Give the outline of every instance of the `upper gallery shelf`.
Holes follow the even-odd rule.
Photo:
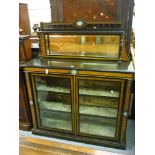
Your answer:
[[[46,57],[56,58],[87,59],[114,60],[120,60],[118,61],[128,60],[128,54],[126,53],[125,46],[125,34],[124,32],[120,30],[118,31],[114,30],[108,31],[104,30],[100,31],[94,30],[96,31],[89,31],[85,30],[77,31],[70,31],[64,30],[52,29],[49,31],[39,31],[38,33],[40,40],[41,56]]]
[[[38,33],[40,40],[41,56],[46,57],[57,58],[80,59],[84,59],[111,60],[115,60],[119,62],[125,61],[129,61],[130,57],[130,53],[129,49],[130,43],[130,33],[132,21],[133,4],[133,0],[50,0],[51,8],[51,22],[47,23],[41,22],[40,27]],[[114,42],[110,41],[114,39]],[[106,41],[109,40],[109,43]]]

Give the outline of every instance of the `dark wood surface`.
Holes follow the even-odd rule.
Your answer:
[[[118,62],[110,61],[97,61],[89,60],[85,61],[79,60],[73,60],[55,59],[40,58],[36,58],[26,63],[22,64],[22,67],[33,68],[47,68],[52,69],[56,68],[61,69],[70,69],[70,70],[74,69],[78,70],[93,71],[102,71],[113,72],[134,73],[134,69],[133,62],[123,62],[119,64]]]
[[[134,68],[132,62],[123,62],[119,65],[117,62],[85,61],[77,61],[67,60],[61,59],[63,60],[57,60],[41,58],[36,58],[31,61],[26,63],[22,65],[27,75],[27,83],[29,86],[29,95],[34,104],[31,105],[31,109],[33,114],[33,124],[35,124],[35,128],[31,129],[34,134],[44,135],[52,137],[57,137],[61,138],[68,139],[100,145],[119,148],[125,148],[125,136],[127,121],[127,117],[123,115],[123,108],[126,113],[129,108],[130,92],[131,82],[127,82],[133,79],[134,75]],[[77,135],[65,132],[62,130],[51,129],[47,128],[48,129],[38,126],[38,121],[39,117],[40,117],[36,111],[38,111],[36,107],[37,107],[37,98],[35,94],[36,90],[35,89],[35,82],[36,81],[32,80],[34,75],[39,76],[46,76],[68,78],[66,77],[70,76],[72,80],[72,85],[71,87],[72,91],[71,95],[73,99],[72,104],[78,106],[79,105],[78,100],[78,96],[77,92],[79,91],[77,85],[76,80],[79,76],[79,78],[84,78],[90,80],[97,80],[118,81],[122,81],[122,86],[120,92],[120,102],[119,107],[117,125],[117,131],[119,134],[115,138],[107,137],[88,136],[87,134],[77,134],[78,120],[78,107],[76,107],[72,114],[72,118],[74,123],[73,125]],[[77,75],[72,74],[71,70],[79,70]],[[47,76],[45,71],[48,67],[49,71]]]
[[[24,75],[23,71],[20,68],[19,87],[19,129],[22,130],[30,130],[32,126],[31,120],[31,116],[29,106],[29,102],[27,94],[25,82]]]
[[[50,0],[51,12],[51,22],[56,23],[72,23],[79,19],[83,19],[87,21],[88,22],[92,22],[96,23],[98,22],[107,23],[116,22],[114,23],[120,22],[126,33],[127,34],[126,39],[126,50],[129,54],[130,50],[130,42],[131,36],[132,20],[133,16],[134,0],[107,0],[97,0],[99,1],[93,0],[66,0]]]
[[[30,42],[29,35],[20,35],[19,38],[19,63],[21,64],[28,61],[32,59],[31,42],[30,44]]]
[[[29,35],[31,34],[30,22],[29,17],[28,9],[28,5],[24,3],[19,3],[19,28],[23,30],[22,34]]]
[[[120,0],[117,1],[113,0],[105,1],[107,0],[97,0],[99,1],[93,0],[75,0],[77,1],[69,0],[50,0],[51,10],[51,18],[52,22],[60,22],[69,23],[73,22],[78,19],[83,19],[90,22],[97,22],[101,21],[102,22],[121,21],[122,7],[121,9],[122,3],[122,1]]]
[[[19,69],[19,128],[22,130],[30,130],[32,126],[31,119],[31,117],[29,105],[29,101],[28,97],[27,92],[25,81],[25,76],[23,71],[21,67]],[[20,36],[19,37],[19,66],[23,63],[32,59],[32,53],[31,49],[30,40],[28,35],[22,35]]]

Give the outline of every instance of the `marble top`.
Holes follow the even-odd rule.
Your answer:
[[[131,61],[127,62],[123,62],[119,63],[116,61],[104,61],[86,60],[88,61],[80,60],[76,60],[64,59],[60,59],[42,58],[34,58],[36,59],[32,59],[32,60],[21,65],[21,67],[32,68],[46,68],[53,69],[51,68],[64,69],[69,69],[82,70],[99,71],[114,72],[133,73],[135,72],[133,62]]]

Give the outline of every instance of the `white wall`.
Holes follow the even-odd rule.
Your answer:
[[[32,28],[34,24],[40,24],[40,22],[50,22],[51,20],[51,15],[50,4],[49,0],[19,0],[19,3],[24,3],[28,4],[29,17],[30,19],[31,32],[33,32],[33,29]]]

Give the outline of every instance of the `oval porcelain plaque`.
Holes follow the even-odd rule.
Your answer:
[[[74,24],[76,27],[81,28],[85,26],[86,24],[86,22],[82,19],[78,19],[80,20],[77,20]]]
[[[80,27],[85,23],[82,21],[77,21],[76,24],[76,25]]]

